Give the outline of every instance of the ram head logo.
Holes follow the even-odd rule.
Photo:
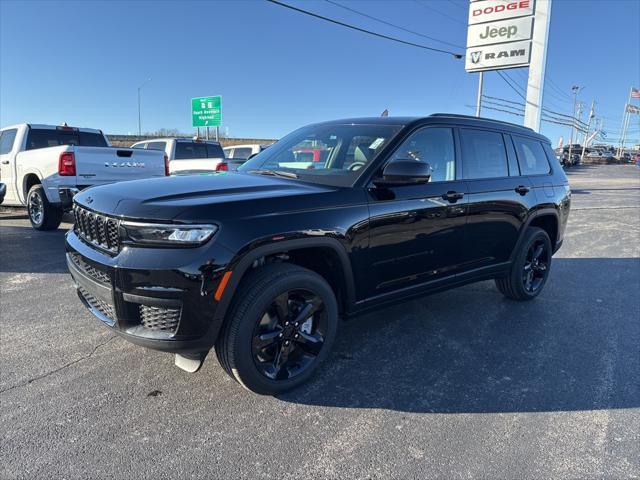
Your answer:
[[[482,51],[475,51],[470,53],[470,58],[472,63],[475,64],[479,63],[481,59],[482,53]]]

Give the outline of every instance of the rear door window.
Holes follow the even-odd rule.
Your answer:
[[[10,129],[2,132],[0,136],[0,154],[7,154],[11,152],[13,148],[13,146],[17,132],[17,129]]]
[[[508,177],[508,162],[502,133],[490,131],[471,129],[460,129],[461,145],[462,149],[463,179],[470,179],[495,178]]]
[[[513,135],[513,139],[515,146],[521,171],[525,175],[535,175],[546,174],[550,172],[550,166],[542,145],[539,141],[524,137]]]

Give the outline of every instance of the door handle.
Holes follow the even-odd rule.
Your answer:
[[[453,191],[449,191],[441,196],[444,200],[448,200],[450,203],[454,203],[458,200],[462,199],[464,197],[464,193],[457,192]]]
[[[523,185],[521,185],[517,187],[516,186],[515,191],[518,193],[523,196],[527,194],[530,190],[530,188]]]
[[[7,164],[8,165],[9,164],[9,160],[4,160],[3,162],[2,160],[2,164]]]

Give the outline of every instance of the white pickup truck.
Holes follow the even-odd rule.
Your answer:
[[[168,174],[168,166],[162,153],[157,151],[144,151],[122,148],[111,148],[104,134],[99,130],[61,126],[22,124],[0,128],[0,181],[7,185],[3,205],[16,206],[27,206],[30,222],[36,230],[52,230],[58,228],[65,210],[71,209],[74,194],[87,187],[121,181],[164,176]]]
[[[170,174],[195,174],[216,171],[219,164],[224,161],[225,157],[222,147],[218,142],[205,140],[184,138],[159,138],[135,143],[130,147],[136,149],[159,150],[164,152],[169,163],[169,170]]]

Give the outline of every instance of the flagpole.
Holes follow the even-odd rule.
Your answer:
[[[623,113],[622,125],[621,125],[619,145],[618,152],[618,157],[621,157],[622,153],[623,145],[623,133],[627,118],[628,114],[627,109],[627,105],[630,103],[631,99],[631,95],[633,87],[630,87],[628,98],[624,106]]]

